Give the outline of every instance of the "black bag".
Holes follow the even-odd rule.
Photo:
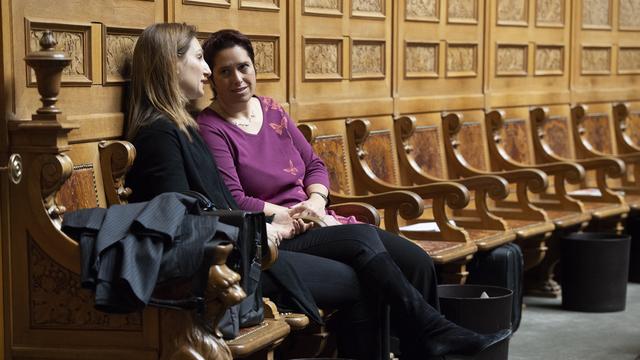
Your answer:
[[[473,260],[468,264],[469,274],[466,284],[500,286],[513,291],[512,312],[512,331],[515,332],[520,325],[523,300],[523,252],[517,244],[509,243],[488,251],[475,253]]]
[[[184,194],[198,198],[199,211],[201,215],[209,215],[218,217],[221,223],[237,228],[238,232],[234,246],[234,249],[227,259],[227,265],[241,276],[241,285],[247,296],[241,303],[233,306],[228,309],[219,323],[218,328],[225,339],[234,339],[239,333],[239,328],[260,324],[264,319],[264,311],[262,299],[261,272],[263,251],[268,251],[265,215],[261,212],[250,212],[238,210],[216,210],[214,205],[203,195],[197,192],[189,191]],[[203,264],[203,268],[206,269],[205,280],[208,273],[209,264]],[[201,289],[193,289],[204,294],[205,281]]]

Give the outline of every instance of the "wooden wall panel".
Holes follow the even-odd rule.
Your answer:
[[[299,121],[362,116],[391,114],[393,110],[391,68],[392,0],[306,0],[304,1],[290,1],[289,13],[293,16],[289,44],[289,57],[291,64],[290,98],[292,115]]]
[[[486,73],[487,83],[486,106],[490,108],[522,105],[545,104],[557,102],[568,102],[570,98],[569,77],[570,58],[567,54],[570,46],[570,20],[566,15],[570,9],[570,2],[562,0],[492,0],[487,2],[487,27],[489,31],[485,34],[486,42]]]
[[[572,16],[575,20],[573,24],[574,38],[572,49],[573,60],[572,65],[572,86],[574,90],[572,94],[572,102],[617,101],[623,99],[629,100],[640,98],[640,91],[638,84],[640,77],[640,36],[640,2],[636,0],[584,0],[573,2]]]
[[[421,1],[397,1],[395,7],[398,15],[394,49],[394,58],[397,65],[394,70],[396,88],[395,94],[396,102],[395,113],[420,113],[448,108],[481,108],[483,104],[483,52],[484,0],[451,0],[447,1],[423,0]]]

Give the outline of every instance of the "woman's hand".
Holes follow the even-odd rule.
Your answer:
[[[290,208],[288,214],[294,218],[302,216],[310,216],[315,217],[322,218],[326,215],[325,208],[326,203],[324,199],[318,196],[311,196],[310,198],[302,202],[301,202]]]

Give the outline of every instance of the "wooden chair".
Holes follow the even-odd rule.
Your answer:
[[[568,233],[579,231],[585,228],[591,219],[591,215],[586,209],[583,203],[569,196],[567,189],[567,184],[578,184],[584,179],[585,171],[581,165],[565,161],[560,161],[538,164],[534,162],[534,154],[530,128],[528,122],[529,112],[528,108],[511,108],[504,111],[491,111],[486,114],[486,130],[492,168],[496,170],[513,170],[531,168],[542,170],[548,175],[552,184],[546,191],[537,195],[533,202],[535,206],[543,209],[554,223],[556,227],[551,237],[547,242],[548,251],[542,263],[527,273],[525,284],[527,294],[554,297],[559,295],[561,289],[553,279],[554,268],[559,258],[559,240]]]
[[[482,122],[477,120],[462,122],[462,113],[450,113],[448,114],[430,114],[423,119],[427,126],[434,126],[441,134],[442,153],[441,160],[447,176],[451,179],[463,179],[480,176],[497,176],[507,181],[511,190],[516,190],[509,197],[503,200],[491,200],[488,205],[489,211],[495,216],[502,218],[508,226],[516,235],[516,242],[522,247],[525,258],[525,269],[531,268],[543,260],[546,250],[545,241],[554,229],[554,225],[548,218],[545,212],[532,204],[529,199],[529,192],[541,193],[547,186],[547,177],[538,170],[491,171],[487,161],[487,143],[483,141],[484,135]],[[413,153],[403,156],[410,156],[424,172],[428,172],[430,165],[424,160],[430,158],[424,153],[427,149],[413,146]],[[409,142],[411,126],[405,126],[404,134],[400,133],[396,137],[405,138],[404,142]],[[481,114],[480,112],[467,112],[472,118]],[[404,131],[400,126],[398,130]]]
[[[463,282],[466,277],[466,264],[477,249],[476,245],[470,241],[466,231],[450,223],[445,205],[455,209],[466,207],[469,200],[469,192],[462,186],[451,183],[443,183],[426,186],[420,189],[415,188],[410,191],[394,191],[371,194],[355,186],[355,173],[351,171],[352,165],[349,156],[344,120],[329,120],[315,123],[304,123],[297,125],[328,168],[331,182],[331,200],[333,204],[354,201],[360,201],[368,203],[380,210],[383,215],[382,226],[388,231],[401,234],[400,227],[422,216],[424,209],[437,225],[438,229],[427,233],[418,239],[409,238],[430,254],[439,267],[444,281],[455,283]],[[422,198],[433,199],[431,203],[424,204]]]
[[[404,190],[419,192],[423,185],[446,182],[459,183],[468,189],[474,202],[463,209],[452,210],[451,218],[456,225],[462,227],[468,235],[470,240],[482,251],[491,249],[515,239],[515,233],[511,231],[504,220],[490,213],[487,207],[488,198],[503,199],[509,194],[506,180],[493,176],[483,176],[452,181],[430,177],[416,167],[406,168],[408,157],[395,158],[394,146],[393,125],[386,118],[376,120],[375,130],[371,130],[372,125],[367,119],[351,119],[346,122],[349,148],[354,177],[354,188],[363,192],[378,192]],[[402,233],[412,239],[419,239],[428,234],[423,231],[401,229]],[[413,119],[408,116],[396,120],[395,125],[403,127],[410,126]],[[407,143],[398,141],[396,134],[395,147],[402,147],[406,154]],[[409,223],[418,223],[426,219],[413,220]],[[403,123],[402,119],[410,123]]]
[[[562,161],[572,161],[584,167],[587,171],[587,176],[579,188],[587,191],[570,194],[572,198],[579,200],[583,203],[587,211],[591,212],[593,219],[588,229],[593,230],[621,229],[621,221],[626,215],[629,210],[627,203],[620,193],[616,192],[614,188],[620,185],[608,180],[622,177],[625,172],[626,167],[623,161],[605,153],[596,152],[598,148],[603,149],[611,148],[612,141],[608,125],[602,125],[608,122],[608,115],[588,120],[586,126],[598,130],[604,136],[594,137],[590,141],[588,137],[594,135],[595,131],[587,131],[583,122],[587,110],[581,105],[571,110],[566,106],[554,106],[547,108],[535,108],[530,111],[531,124],[533,128],[532,135],[536,162],[543,163]],[[596,143],[590,142],[598,138]],[[593,191],[589,189],[598,189]]]

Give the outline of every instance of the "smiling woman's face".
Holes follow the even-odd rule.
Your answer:
[[[212,78],[214,87],[216,92],[216,100],[228,105],[242,103],[247,103],[255,93],[256,79],[256,75],[254,66],[246,50],[238,45],[234,47],[222,50],[215,57],[213,62],[214,66]]]

